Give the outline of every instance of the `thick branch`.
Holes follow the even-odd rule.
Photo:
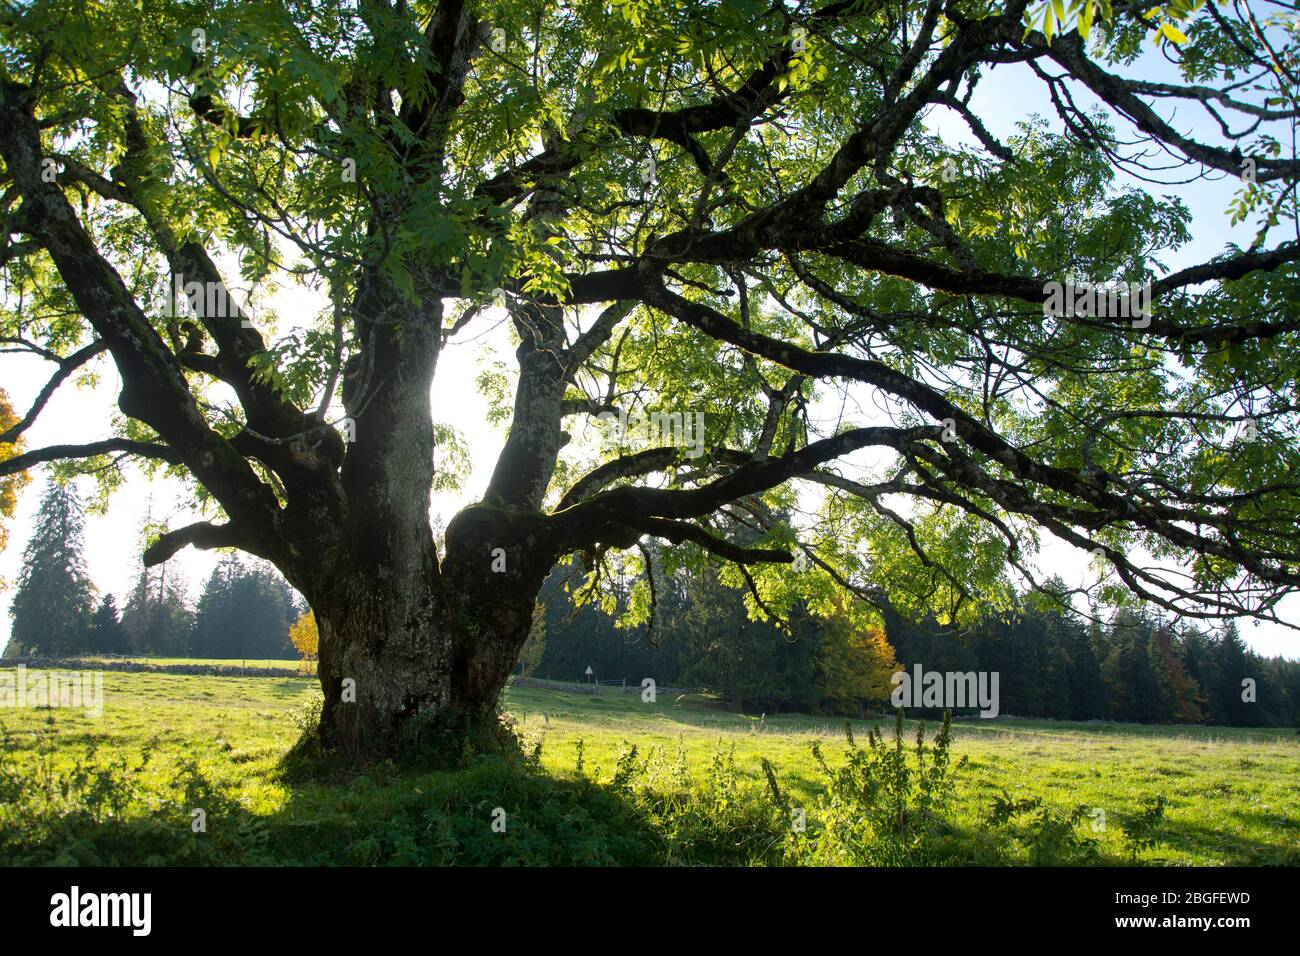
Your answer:
[[[218,525],[207,522],[198,522],[163,534],[146,549],[143,555],[143,562],[146,567],[151,567],[165,562],[187,545],[206,550],[227,547],[240,547],[246,543],[246,537],[238,532],[232,523]]]

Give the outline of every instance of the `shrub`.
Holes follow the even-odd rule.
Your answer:
[[[949,831],[939,813],[951,800],[953,783],[949,773],[950,715],[946,714],[939,730],[927,746],[924,723],[919,724],[911,756],[903,736],[903,711],[897,710],[892,742],[887,744],[875,727],[870,728],[866,748],[857,744],[850,725],[846,725],[846,764],[833,769],[815,742],[812,752],[828,784],[808,819],[805,833],[790,831],[785,840],[786,861],[822,865],[899,865],[936,863],[942,855],[941,838]],[[774,775],[769,774],[769,788],[776,790]]]

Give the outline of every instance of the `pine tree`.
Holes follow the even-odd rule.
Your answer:
[[[232,583],[231,596],[234,612],[230,623],[239,657],[246,659],[291,659],[297,654],[289,638],[289,629],[294,620],[294,604],[292,592],[277,572],[260,562],[246,565]]]
[[[121,623],[113,593],[105,595],[91,620],[88,643],[89,650],[94,653],[105,654],[127,654],[130,649],[129,639],[126,631]]]
[[[222,560],[209,578],[197,606],[191,638],[191,652],[198,657],[225,659],[283,659],[295,657],[295,652],[289,638],[289,629],[297,615],[291,590],[274,571],[261,564],[246,564],[234,553]]]
[[[1097,657],[1097,648],[1102,628],[1093,613],[1093,618],[1087,629],[1079,627],[1069,629],[1066,640],[1066,648],[1070,661],[1070,718],[1074,720],[1102,719],[1107,713],[1106,690]]]
[[[174,657],[184,657],[190,655],[190,635],[194,616],[190,608],[185,582],[166,562],[150,568],[140,560],[135,584],[122,611],[121,619],[132,651],[139,654]],[[153,504],[151,496],[140,531],[141,554],[156,537],[160,529],[153,519]]]
[[[190,655],[190,637],[194,616],[189,607],[184,585],[176,574],[168,575],[165,564],[155,571],[142,569],[122,614],[122,624],[128,635],[131,648],[135,653],[159,656],[181,657]]]
[[[690,605],[683,618],[682,680],[689,685],[706,687],[726,697],[739,711],[811,710],[821,696],[815,681],[815,663],[823,635],[810,619],[797,623],[792,639],[769,623],[750,619],[745,607],[743,592],[725,586],[713,572],[690,578]]]
[[[1287,700],[1285,679],[1277,659],[1269,660],[1251,652],[1248,656],[1251,671],[1256,679],[1256,702],[1248,705],[1248,726],[1286,726],[1291,723],[1291,714]]]
[[[231,553],[224,556],[210,574],[196,607],[195,619],[191,639],[191,650],[195,657],[221,659],[241,656],[231,637],[230,630],[234,614],[233,585],[242,565],[237,554]]]
[[[42,500],[31,539],[24,552],[22,569],[11,612],[13,620],[12,639],[28,655],[61,656],[83,653],[87,648],[89,623],[94,603],[94,588],[85,570],[83,554],[84,512],[73,485],[51,481]]]
[[[1033,679],[1015,682],[1033,684],[1039,692],[1028,702],[1032,709],[1024,711],[1027,716],[1040,716],[1056,719],[1068,719],[1072,712],[1072,663],[1069,651],[1071,629],[1075,624],[1066,609],[1068,605],[1067,587],[1058,576],[1046,582],[1047,594],[1029,595],[1028,608],[1010,629],[1018,643],[1030,643],[1033,649],[1026,657],[1035,662],[1038,669]],[[1036,672],[1028,671],[1026,677]]]
[[[1234,623],[1229,623],[1214,647],[1214,654],[1220,677],[1214,699],[1217,721],[1230,726],[1249,726],[1253,724],[1256,716],[1251,710],[1254,705],[1243,700],[1243,682],[1248,678],[1258,680],[1259,675],[1250,662],[1248,650]]]
[[[1102,665],[1102,673],[1107,685],[1112,719],[1136,722],[1156,722],[1173,719],[1177,714],[1167,680],[1162,681],[1158,656],[1153,650],[1154,643],[1151,639],[1152,627],[1142,616],[1127,610],[1121,610],[1112,626],[1109,652]]]
[[[1185,626],[1176,647],[1179,658],[1189,679],[1195,681],[1200,690],[1197,702],[1205,721],[1214,724],[1221,723],[1217,714],[1216,698],[1221,677],[1214,655],[1214,642],[1211,637],[1196,627]]]
[[[624,679],[636,687],[646,677],[654,679],[659,686],[672,686],[680,681],[679,658],[685,647],[686,626],[684,619],[687,598],[684,583],[672,574],[657,578],[658,602],[655,643],[641,638],[641,632],[618,631],[613,619],[592,602],[574,606],[583,579],[579,566],[564,566],[556,569],[543,586],[539,600],[544,609],[544,642],[540,660],[531,672],[537,676],[568,680],[581,680],[586,667],[591,666],[600,679]]]
[[[979,670],[1000,673],[1000,706],[1002,714],[1027,717],[1043,716],[1046,697],[1043,678],[1048,671],[1048,655],[1042,630],[1042,620],[1036,616],[1031,619],[1023,616],[1009,621],[993,620],[978,628],[972,645],[979,662]]]
[[[1152,650],[1160,669],[1161,680],[1167,685],[1170,703],[1177,720],[1188,722],[1199,722],[1204,719],[1201,689],[1195,678],[1188,674],[1174,645],[1175,636],[1169,628],[1160,628],[1152,636]]]

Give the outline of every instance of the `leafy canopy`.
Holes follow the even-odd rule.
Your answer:
[[[321,446],[320,425],[365,415],[366,402],[347,383],[371,367],[400,378],[418,366],[411,343],[433,322],[435,351],[486,330],[494,303],[508,312],[519,361],[486,365],[479,382],[511,431],[488,502],[545,518],[558,554],[583,554],[597,589],[615,573],[645,569],[636,541],[651,535],[691,546],[666,559],[667,571],[720,559],[755,613],[779,617],[800,601],[831,616],[841,590],[959,623],[1012,601],[1046,532],[1093,555],[1109,573],[1101,599],[1140,595],[1184,614],[1266,616],[1300,580],[1295,399],[1300,356],[1295,239],[1296,14],[1181,1],[1151,7],[1103,0],[794,3],[505,0],[499,4],[104,1],[76,6],[37,0],[2,13],[4,115],[35,121],[5,137],[8,219],[2,335],[61,364],[93,368],[107,351],[132,387],[194,398],[194,415],[125,408],[112,439],[77,453],[16,456],[24,466],[70,456],[111,485],[107,456],[134,455],[193,478],[196,498],[230,521],[164,536],[154,560],[186,544],[243,546],[287,566],[332,554],[333,538],[294,539],[293,509],[362,508],[364,496],[346,478],[367,443]],[[1177,273],[1164,266],[1191,237],[1179,182],[1227,175],[1241,178],[1231,217],[1257,229],[1254,242]],[[613,409],[704,413],[706,454],[580,439],[597,415]],[[1057,117],[1025,119],[1002,141],[970,104],[990,69],[1018,68],[1049,92]],[[1044,314],[1049,282],[1151,284],[1151,315]],[[254,329],[169,315],[173,278],[187,271],[238,289]],[[440,466],[427,479],[448,488],[467,471],[454,408],[434,409]],[[76,265],[90,260],[60,202],[127,290],[110,310]],[[277,285],[311,289],[320,308],[281,327],[267,304]],[[926,117],[941,111],[967,126],[973,147],[942,140]],[[1172,63],[1178,82],[1145,80],[1143,50]],[[1179,107],[1203,109],[1209,132],[1186,133],[1170,118]],[[631,624],[653,615],[652,581],[630,600]],[[317,444],[296,459],[279,449],[304,435]],[[57,181],[37,179],[37,157],[53,160]],[[136,362],[131,343],[148,340],[151,360]],[[739,526],[753,533],[744,547],[723,535]]]

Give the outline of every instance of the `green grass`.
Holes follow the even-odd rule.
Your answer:
[[[0,863],[606,864],[840,862],[1250,864],[1300,864],[1300,740],[1290,731],[1063,723],[1024,720],[964,721],[953,725],[951,784],[940,785],[945,802],[932,814],[917,813],[900,841],[873,815],[899,778],[874,775],[870,746],[855,750],[854,766],[866,774],[836,788],[812,752],[818,744],[834,774],[849,760],[843,722],[793,715],[753,717],[729,713],[707,698],[691,695],[643,703],[638,692],[587,695],[531,688],[509,690],[505,704],[532,759],[477,758],[454,772],[386,762],[358,773],[282,763],[300,733],[301,713],[319,693],[313,679],[107,672],[102,718],[67,709],[0,709]],[[1023,802],[1004,824],[991,819],[996,803],[1010,799]],[[789,808],[806,810],[806,831],[791,832]],[[190,829],[195,807],[206,812],[206,833]],[[497,806],[506,811],[506,833],[490,828]],[[763,758],[773,765],[776,796],[763,773]],[[876,797],[861,796],[872,779],[884,781]],[[1163,795],[1164,814],[1141,812]],[[865,738],[868,724],[854,721],[854,736]],[[1155,840],[1127,839],[1144,828]],[[913,750],[914,724],[907,723],[907,746]]]
[[[82,655],[76,659],[88,664],[102,661],[113,663],[127,662],[164,667],[177,666],[191,667],[198,666],[209,666],[254,669],[270,669],[299,670],[311,665],[305,665],[299,659],[262,659],[252,660],[230,659],[205,659],[143,656],[120,656]]]

